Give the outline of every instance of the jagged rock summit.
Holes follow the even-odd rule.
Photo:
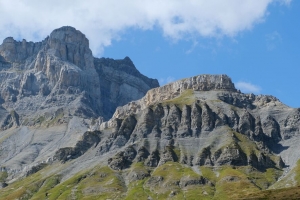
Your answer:
[[[117,106],[124,105],[130,101],[141,98],[149,89],[159,86],[157,80],[147,78],[138,72],[130,59],[127,56],[124,60],[102,59],[94,58],[89,47],[89,41],[81,32],[72,27],[63,27],[53,31],[44,41],[36,43],[23,41],[19,43],[10,37],[5,39],[2,45],[0,45],[0,72],[1,82],[0,89],[2,102],[2,106],[8,110],[13,110],[19,114],[21,121],[25,121],[25,118],[29,116],[34,117],[43,115],[47,112],[53,114],[62,107],[65,114],[74,115],[84,117],[92,117],[101,116],[107,119],[111,116]]]
[[[188,90],[191,91],[219,91],[238,92],[231,80],[227,75],[211,75],[203,74],[205,75],[200,75],[189,78],[187,78],[156,88],[149,90],[144,97],[139,100],[131,102],[125,106],[117,109],[113,117],[115,117],[129,113],[129,110],[135,112],[139,111],[146,108],[147,106],[164,101],[173,99],[180,96],[180,95]]]

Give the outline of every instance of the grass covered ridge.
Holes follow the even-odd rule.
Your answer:
[[[280,175],[281,171],[277,169],[270,168],[263,172],[259,171],[252,167],[248,166],[235,167],[229,166],[212,167],[202,166],[197,170],[177,162],[168,162],[156,168],[152,168],[144,166],[143,162],[132,163],[131,168],[121,171],[117,171],[113,170],[108,167],[98,166],[78,173],[63,182],[61,175],[50,175],[46,177],[44,172],[49,171],[49,166],[34,174],[16,182],[3,189],[0,190],[0,199],[5,199],[9,200],[18,199],[47,199],[51,200],[58,199],[138,199],[174,199],[245,199],[254,197],[263,198],[276,197],[277,193],[281,197],[293,198],[300,192],[298,187],[276,190],[263,190],[274,183]]]

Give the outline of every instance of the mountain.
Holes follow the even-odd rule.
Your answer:
[[[117,60],[101,58],[94,58],[90,49],[88,39],[79,31],[71,27],[63,27],[53,31],[44,41],[36,43],[23,41],[19,43],[10,37],[5,39],[0,47],[1,97],[2,107],[7,110],[13,110],[19,114],[21,120],[29,116],[35,117],[47,113],[53,113],[60,108],[64,108],[64,112],[73,116],[79,116],[84,118],[101,116],[105,119],[109,119],[116,108],[129,102],[143,97],[149,89],[159,86],[158,81],[154,79],[150,79],[140,73],[135,67],[131,60],[127,57],[122,60]],[[4,123],[1,128],[6,128]]]
[[[81,32],[72,27],[63,27],[53,31],[44,41],[35,43],[23,41],[19,42],[10,37],[6,38],[0,46],[0,137],[1,144],[0,159],[0,166],[4,166],[10,174],[17,174],[30,164],[42,162],[56,148],[72,145],[92,126],[110,118],[117,107],[144,96],[149,89],[159,86],[158,81],[142,75],[135,67],[129,57],[119,60],[115,60],[107,58],[94,58],[89,47],[89,41]]]
[[[236,89],[228,75],[200,75],[184,79],[159,87],[157,81],[141,75],[128,57],[121,60],[93,58],[86,39],[83,34],[71,27],[63,27],[52,32],[50,36],[40,43],[17,42],[10,38],[6,39],[0,47],[1,63],[1,96],[0,119],[3,125],[0,134],[0,180],[1,184],[0,199],[254,199],[266,199],[275,197],[279,199],[294,199],[299,197],[297,190],[300,180],[300,155],[299,150],[300,132],[300,109],[291,108],[283,104],[275,97],[268,95],[245,94]]]

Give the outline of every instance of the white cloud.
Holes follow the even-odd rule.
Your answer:
[[[158,80],[161,87],[162,86],[164,85],[175,81],[175,78],[170,76],[166,78],[161,78]]]
[[[53,29],[68,25],[77,28],[87,35],[90,41],[91,47],[95,54],[101,53],[104,47],[110,45],[113,39],[119,39],[124,31],[129,28],[136,28],[146,30],[150,30],[154,27],[158,27],[162,29],[164,36],[177,40],[184,38],[188,35],[193,35],[206,37],[233,36],[239,32],[244,30],[251,29],[253,25],[264,20],[267,10],[268,5],[274,2],[278,2],[285,4],[289,4],[291,0],[221,0],[163,0],[143,0],[145,1],[135,0],[122,1],[116,0],[74,0],[70,1],[52,0],[0,0],[0,41],[11,35],[18,39],[24,38],[28,40],[38,41],[45,38]]]
[[[261,89],[261,87],[248,82],[240,81],[239,83],[238,81],[235,85],[235,87],[245,93],[260,93]]]

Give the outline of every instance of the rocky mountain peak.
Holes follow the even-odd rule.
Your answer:
[[[63,26],[63,27],[53,30],[49,38],[51,40],[58,40],[61,42],[73,44],[78,44],[83,45],[89,47],[89,42],[85,35],[78,30],[77,30],[73,27],[67,26]]]
[[[65,61],[71,62],[72,63],[83,69],[85,68],[89,68],[93,67],[93,59],[92,52],[89,48],[89,42],[85,35],[79,31],[72,27],[68,26],[65,26],[54,30],[50,35],[48,42],[48,51]]]
[[[71,112],[70,116],[77,115],[83,117],[100,115],[105,118],[109,119],[117,106],[123,105],[131,101],[143,97],[148,90],[158,86],[158,81],[147,77],[141,74],[135,67],[129,57],[119,60],[100,58],[94,58],[89,47],[89,42],[84,34],[72,27],[68,26],[64,26],[53,31],[46,39],[41,42],[28,42],[25,40],[17,41],[11,37],[6,38],[0,46],[0,99],[3,103],[2,106],[7,110],[15,110],[20,116],[21,123],[27,116],[42,115],[46,113],[55,113],[55,111],[63,107],[66,113]]]
[[[183,79],[166,85],[164,88],[178,88],[181,90],[192,89],[196,91],[200,91],[219,90],[236,91],[236,89],[230,78],[226,75],[225,74],[219,75],[215,75],[204,74],[192,77]]]
[[[25,62],[26,59],[32,56],[38,52],[42,47],[45,42],[45,41],[35,43],[33,42],[28,42],[24,39],[21,41],[17,41],[12,37],[7,37],[0,46],[0,66],[1,68],[1,63],[9,62],[10,63],[16,62],[17,63],[21,63]],[[10,65],[6,65],[6,67],[10,67]],[[2,66],[4,65],[3,63]]]
[[[234,92],[238,92],[230,78],[226,75],[211,75],[203,74],[192,77],[183,79],[168,84],[161,87],[154,88],[148,91],[146,95],[141,99],[137,101],[130,103],[122,107],[118,107],[114,115],[116,117],[126,116],[128,113],[132,112],[136,113],[150,105],[152,105],[159,102],[166,101],[176,98],[187,92],[188,90],[197,92],[201,91],[205,92],[206,91],[221,91]]]

